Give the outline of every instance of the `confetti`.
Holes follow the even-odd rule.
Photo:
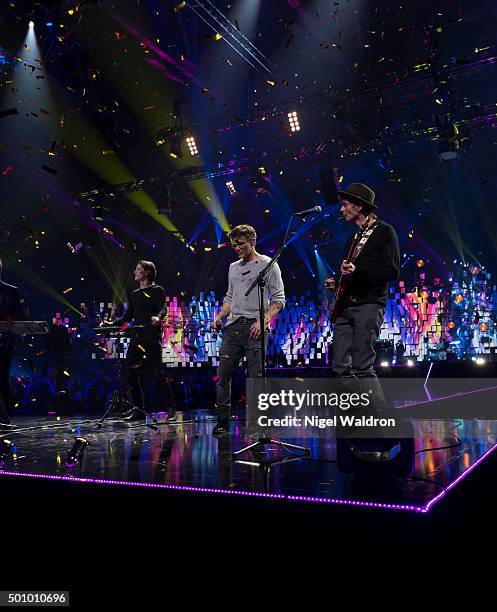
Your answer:
[[[178,12],[182,9],[186,7],[186,3],[185,1],[182,2],[173,8],[174,12]]]
[[[45,165],[44,163],[41,167],[42,167],[42,169],[54,175],[58,174],[58,170],[55,169]]]
[[[289,47],[290,44],[292,44],[295,38],[295,35],[292,34],[287,40],[284,46],[285,49]]]

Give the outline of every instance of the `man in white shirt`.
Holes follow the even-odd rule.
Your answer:
[[[228,277],[228,290],[224,300],[222,309],[213,322],[213,328],[218,332],[222,328],[223,320],[227,319],[223,341],[220,348],[220,361],[217,372],[217,396],[216,403],[218,414],[218,421],[213,431],[216,436],[228,432],[231,403],[231,381],[233,372],[244,355],[247,359],[248,377],[253,378],[260,377],[262,373],[260,343],[259,301],[257,288],[253,290],[248,297],[244,295],[262,269],[266,266],[270,258],[257,252],[255,248],[257,236],[254,228],[249,225],[239,225],[231,230],[229,236],[239,260],[230,265]],[[265,341],[267,347],[267,330],[272,319],[285,305],[284,287],[279,266],[275,263],[266,277],[266,285],[264,289],[265,331]]]

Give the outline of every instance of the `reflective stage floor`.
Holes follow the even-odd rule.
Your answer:
[[[25,476],[127,486],[149,487],[206,493],[249,495],[284,499],[302,503],[315,502],[365,506],[426,513],[497,448],[497,421],[452,421],[445,429],[425,427],[422,435],[417,436],[402,475],[374,475],[363,473],[342,460],[337,463],[337,442],[333,439],[288,440],[309,447],[310,456],[302,458],[278,447],[266,446],[265,450],[250,451],[234,460],[232,453],[253,441],[240,420],[232,421],[230,435],[216,437],[211,433],[215,423],[204,410],[181,414],[177,424],[167,426],[164,415],[157,415],[158,425],[156,430],[142,424],[128,425],[119,420],[107,421],[99,429],[98,419],[76,418],[57,420],[23,417],[15,417],[13,427],[2,431],[1,438],[10,440],[14,444],[2,454],[0,475]],[[89,442],[79,464],[70,469],[66,465],[66,454],[73,447],[75,435],[83,437]]]

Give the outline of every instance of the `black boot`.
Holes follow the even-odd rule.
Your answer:
[[[146,421],[146,413],[143,411],[139,409],[135,408],[133,412],[123,420],[127,422]]]
[[[177,416],[175,411],[169,411],[166,419],[166,423],[176,423],[177,421]]]
[[[229,417],[227,416],[219,416],[218,419],[216,426],[213,428],[212,435],[220,435],[229,433]]]

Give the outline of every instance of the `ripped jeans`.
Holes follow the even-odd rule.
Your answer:
[[[262,377],[260,339],[254,340],[250,338],[250,328],[257,319],[249,319],[242,317],[224,328],[224,335],[219,354],[220,356],[217,372],[218,379],[216,384],[217,392],[216,404],[218,416],[222,418],[229,417],[231,406],[231,383],[233,372],[245,354],[247,360],[248,378],[255,378]],[[265,344],[267,349],[268,335],[266,331],[265,336]]]

